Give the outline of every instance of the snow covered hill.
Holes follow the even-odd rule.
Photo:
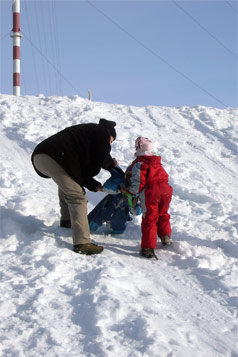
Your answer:
[[[174,108],[149,106],[137,107],[90,102],[77,96],[67,97],[19,97],[0,95],[0,131],[1,139],[0,162],[1,204],[0,341],[0,356],[37,357],[80,357],[233,357],[237,356],[237,224],[238,220],[237,203],[237,109],[220,109],[197,106]],[[140,135],[150,137],[162,159],[174,190],[174,194],[170,210],[174,245],[165,249],[158,243],[158,261],[142,259],[138,254],[140,246],[140,216],[128,223],[125,234],[117,236],[98,234],[92,236],[93,240],[106,248],[101,255],[89,257],[75,254],[72,250],[71,231],[59,227],[59,211],[56,185],[50,180],[40,178],[33,169],[30,160],[30,155],[36,144],[65,127],[79,123],[96,122],[103,117],[117,122],[117,140],[112,145],[112,154],[124,169],[133,159],[135,138]],[[101,193],[88,192],[88,211],[92,209],[105,195]],[[108,173],[103,170],[97,178],[102,182],[108,178]]]

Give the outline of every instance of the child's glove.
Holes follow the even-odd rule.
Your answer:
[[[128,193],[123,192],[123,194],[125,198],[128,202],[129,208],[129,210],[131,214],[137,216],[135,215],[140,215],[142,213],[138,196],[137,195],[135,196]]]
[[[123,194],[128,202],[129,207],[134,207],[137,201],[137,198],[131,194],[126,192],[123,192]]]
[[[130,207],[129,205],[129,210],[132,215],[137,216],[141,214],[142,212],[139,202],[138,201],[134,207]]]

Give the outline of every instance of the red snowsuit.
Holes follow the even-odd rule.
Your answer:
[[[168,184],[168,175],[162,166],[160,156],[138,156],[129,167],[127,171],[131,171],[132,175],[130,179],[131,185],[129,188],[130,193],[139,195],[141,202],[142,213],[143,213],[141,226],[142,234],[141,248],[151,248],[155,249],[157,245],[157,237],[167,236],[165,235],[171,236],[170,216],[168,213],[169,205],[171,201],[173,191],[172,187]]]

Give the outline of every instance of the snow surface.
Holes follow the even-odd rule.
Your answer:
[[[36,357],[40,356],[152,357],[237,357],[237,220],[237,135],[236,129],[238,114],[237,108],[219,109],[199,106],[174,108],[150,106],[146,107],[137,107],[90,102],[77,96],[67,97],[55,97],[33,96],[19,97],[0,95],[1,166],[1,247],[0,322],[1,356]],[[102,233],[92,235],[92,239],[106,248],[99,256],[82,256],[72,252],[71,230],[59,228],[59,211],[56,185],[50,180],[40,178],[33,169],[30,158],[33,148],[43,139],[70,125],[89,122],[96,122],[102,117],[116,121],[118,137],[112,145],[112,153],[124,170],[133,158],[135,137],[142,135],[152,139],[169,175],[174,194],[170,209],[174,243],[172,247],[164,248],[158,243],[158,261],[145,259],[138,255],[140,244],[140,217],[136,217],[128,224],[125,234],[117,236],[108,236]],[[89,212],[106,194],[87,192]],[[102,182],[110,176],[103,169],[97,178]]]

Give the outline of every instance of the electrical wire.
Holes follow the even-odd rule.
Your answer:
[[[55,63],[57,68],[59,68],[59,67],[56,62],[56,57],[55,55],[56,51],[56,47],[54,34],[55,30],[52,11],[53,13],[52,5],[52,1],[48,2],[47,1],[48,8],[47,13],[48,11],[49,23],[49,28],[50,30],[48,32],[48,40],[50,40],[51,45],[50,47],[52,59],[52,62]],[[54,70],[54,85],[56,93],[58,94],[57,91],[57,83],[58,77],[56,72]]]
[[[10,36],[11,32],[9,32],[7,33],[0,38],[0,41],[4,40],[7,36]]]
[[[237,14],[237,11],[231,4],[228,0],[225,0],[225,1],[232,10]]]
[[[226,104],[211,93],[198,84],[196,82],[181,71],[171,64],[165,59],[150,48],[141,41],[137,39],[134,35],[131,34],[115,21],[105,13],[89,0],[86,0],[86,2],[104,16],[108,20],[119,29],[136,42],[155,57],[164,63],[173,70],[191,83],[216,101],[223,105],[224,107],[228,107],[228,105]]]
[[[40,51],[42,53],[43,53],[42,46],[41,35],[40,26],[39,28],[38,14],[36,6],[36,2],[33,2],[34,6],[35,16],[35,26],[38,33],[37,37],[39,41]],[[46,68],[45,69],[45,64],[46,63],[42,62],[42,69],[43,78],[42,78],[45,84],[46,92],[46,94],[49,94],[47,79]]]
[[[40,92],[39,89],[39,82],[37,72],[36,66],[36,62],[34,52],[32,46],[31,48],[32,52],[33,64],[35,77],[35,81],[37,89],[38,94]],[[28,2],[24,2],[26,16],[28,28],[29,35],[30,37],[30,41],[31,39],[31,32],[29,19],[27,6],[26,3]]]
[[[44,55],[48,58],[49,58],[48,47],[48,43],[46,33],[47,24],[48,10],[45,14],[44,7],[44,3],[40,4],[38,4],[38,12],[40,19],[40,33],[42,37],[42,52],[46,54]],[[48,90],[48,94],[52,93],[52,85],[50,69],[48,65],[48,63],[45,67],[46,73],[46,79]],[[50,33],[52,31],[51,27],[50,29]]]
[[[51,5],[49,9],[50,19],[51,24],[53,31],[51,31],[52,45],[53,43],[52,50],[54,59],[54,63],[56,63],[56,67],[61,71],[60,58],[59,44],[58,37],[58,29],[57,22],[56,11],[55,0],[54,0],[50,2]],[[55,84],[58,94],[61,93],[61,83],[60,81],[61,77],[57,75],[56,71],[55,74]]]
[[[24,64],[23,66],[24,61],[22,62],[21,63],[21,70],[22,76],[21,74],[21,79],[23,83],[24,90],[25,96],[27,92],[27,90],[25,78],[25,73]]]
[[[237,55],[226,46],[218,39],[209,31],[202,25],[201,26],[200,22],[196,19],[176,1],[173,0],[174,5],[175,5],[184,13],[203,30],[212,38],[226,50],[233,56],[237,59],[238,58]]]
[[[62,79],[69,84],[71,88],[73,88],[78,95],[82,97],[84,97],[83,95],[79,93],[77,88],[68,80],[50,60],[43,54],[41,50],[37,48],[29,38],[23,33],[22,33],[25,39],[27,39],[33,48],[44,58],[46,62],[52,66],[56,72],[60,75]]]

